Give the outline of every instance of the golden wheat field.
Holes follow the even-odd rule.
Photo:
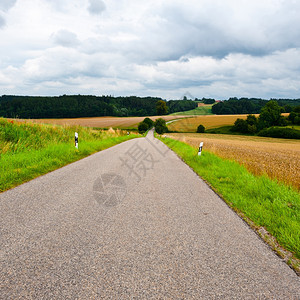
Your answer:
[[[199,147],[200,141],[204,142],[203,150],[207,150],[223,158],[234,160],[243,165],[252,173],[255,175],[260,175],[267,174],[270,178],[279,180],[280,181],[293,186],[300,190],[300,141],[298,140],[277,139],[271,138],[228,135],[215,135],[190,133],[186,134],[180,133],[173,133],[166,136],[185,142],[195,147]]]
[[[144,117],[93,117],[89,118],[76,118],[54,119],[32,119],[28,121],[39,123],[47,124],[66,125],[77,125],[89,127],[108,128],[112,127],[116,128],[117,127],[122,129],[127,128],[137,128],[138,124],[146,118]],[[155,120],[158,118],[162,118],[166,120],[166,121],[173,120],[175,116],[168,115],[166,116],[153,116],[149,117],[153,120]],[[185,116],[176,116],[176,118],[181,118]],[[19,120],[22,121],[27,121],[25,120]]]
[[[220,127],[225,126],[229,126],[233,125],[236,120],[236,119],[240,118],[241,119],[246,119],[248,115],[204,115],[202,116],[186,118],[179,120],[168,125],[169,130],[173,131],[182,132],[196,132],[198,126],[201,124],[207,129],[211,129]],[[260,115],[254,115],[257,117]],[[287,114],[282,114],[285,115],[289,115]]]
[[[207,129],[218,128],[218,127],[227,126],[233,125],[237,118],[246,119],[248,115],[203,115],[205,116],[192,117],[179,120],[168,125],[169,130],[173,131],[184,132],[196,132],[198,126],[201,124]]]

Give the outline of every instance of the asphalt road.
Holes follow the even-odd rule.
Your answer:
[[[198,176],[164,145],[150,136],[146,138],[131,140],[98,153],[1,194],[0,199],[0,299],[300,299],[300,278],[278,257],[259,238]]]

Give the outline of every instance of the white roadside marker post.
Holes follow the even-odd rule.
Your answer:
[[[79,133],[75,132],[75,146],[78,150],[78,134]]]
[[[203,142],[201,142],[199,147],[198,156],[201,156],[201,154],[203,146]]]

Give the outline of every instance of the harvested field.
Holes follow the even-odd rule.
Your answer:
[[[202,116],[186,118],[173,123],[168,126],[169,130],[173,131],[184,132],[196,132],[198,126],[201,124],[207,129],[211,129],[220,127],[225,126],[230,126],[234,125],[234,123],[238,118],[242,119],[246,119],[247,115],[204,115]],[[254,115],[257,117],[260,115]],[[282,114],[285,115],[289,115],[287,114]]]
[[[139,122],[143,121],[145,117],[94,117],[90,118],[81,118],[59,119],[30,119],[31,122],[48,124],[65,125],[77,125],[89,127],[106,128],[114,127],[115,128],[137,128]],[[181,118],[186,116],[175,116],[177,117],[169,115],[165,116],[153,116],[149,117],[153,120],[158,118],[162,118],[167,121],[172,120],[175,118]],[[25,120],[19,120],[22,121],[27,121]]]
[[[261,175],[265,174],[269,177],[293,186],[299,190],[300,190],[300,141],[298,140],[277,139],[271,138],[256,137],[229,135],[216,135],[191,133],[189,134],[176,133],[172,134],[168,134],[167,136],[187,143],[195,147],[199,147],[200,141],[204,142],[204,149],[214,153],[222,158],[234,160],[243,165],[252,173],[256,175]]]

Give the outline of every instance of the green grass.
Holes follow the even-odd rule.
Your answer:
[[[232,131],[233,126],[220,126],[222,127],[213,128],[205,130],[205,133],[216,134],[223,134],[236,135],[253,136],[257,136],[255,135],[261,136],[258,134],[244,133]],[[278,128],[282,129],[282,132],[289,132],[289,134],[287,133],[285,134],[285,138],[283,134],[278,136],[273,136],[274,138],[278,138],[299,139],[297,135],[297,131],[300,132],[300,126],[288,126],[282,127],[277,126],[272,128]],[[272,137],[272,135],[266,135],[268,134],[264,135],[260,135],[263,136],[268,137]],[[263,131],[268,132],[268,128]],[[291,130],[294,130],[293,135],[292,134]]]
[[[78,126],[64,126],[42,125],[29,123],[27,124],[0,119],[0,193],[39,176],[49,172],[101,150],[105,149],[129,139],[139,136],[135,134],[127,135],[127,132],[99,131]],[[79,134],[79,149],[74,148],[74,134],[76,130]]]
[[[300,125],[290,125],[285,127],[298,130],[300,130]]]
[[[192,110],[180,112],[174,113],[170,115],[212,115],[212,105],[204,105],[206,106],[201,106],[196,108]]]
[[[205,130],[205,133],[218,134],[227,134],[234,135],[232,134],[237,134],[239,133],[232,132],[231,130],[232,126],[221,126],[223,127],[214,128]],[[240,132],[239,134],[240,135]]]
[[[248,133],[244,133],[236,132],[231,130],[233,126],[220,126],[222,127],[213,128],[205,130],[205,133],[214,134],[234,135],[245,136],[255,136],[254,134]]]
[[[243,213],[246,217],[253,221],[257,227],[264,227],[275,237],[280,245],[294,254],[296,258],[300,259],[300,194],[292,188],[272,180],[264,176],[257,177],[248,172],[244,167],[233,161],[225,160],[209,152],[203,151],[201,158],[197,154],[197,150],[191,146],[184,143],[167,138],[161,140],[174,151],[205,180],[216,190],[231,207],[238,211]]]

